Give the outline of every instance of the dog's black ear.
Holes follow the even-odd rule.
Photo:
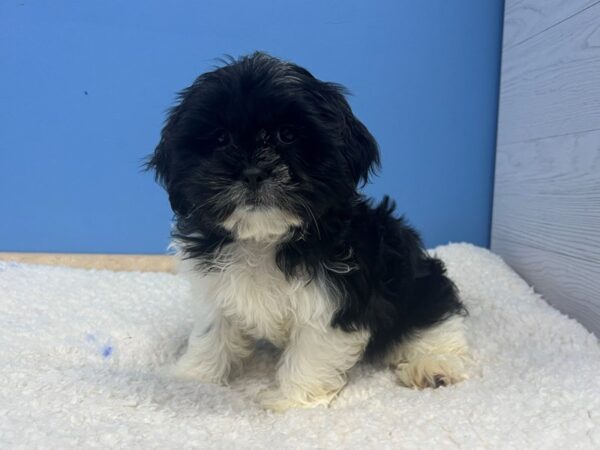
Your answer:
[[[173,174],[176,172],[177,161],[174,147],[177,145],[176,140],[173,136],[181,111],[181,104],[170,110],[165,126],[161,133],[161,139],[154,152],[149,158],[146,164],[146,169],[154,171],[156,181],[164,187],[169,196],[169,201],[172,209],[177,215],[182,216],[188,215],[189,207]]]
[[[162,186],[166,188],[166,186],[171,178],[170,167],[168,160],[168,152],[165,138],[161,135],[161,139],[154,151],[148,158],[145,165],[145,169],[149,171],[153,171],[155,176],[155,180]]]
[[[330,101],[337,111],[337,115],[342,131],[343,148],[342,151],[356,183],[360,183],[367,184],[370,174],[374,172],[380,165],[380,156],[378,146],[375,139],[363,123],[358,120],[354,115],[345,97],[347,91],[343,86],[333,83],[327,83],[329,90],[329,96]]]

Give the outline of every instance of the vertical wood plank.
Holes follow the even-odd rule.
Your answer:
[[[518,46],[503,51],[499,115],[498,144],[504,144],[565,134],[600,129],[600,4],[596,4],[570,19]]]
[[[597,0],[506,0],[505,7],[504,36],[504,48],[507,49],[519,44],[528,39],[569,18],[596,3],[599,1]]]
[[[526,280],[552,304],[600,336],[600,1],[507,0],[505,11],[505,33],[503,52],[491,249],[500,255]]]
[[[576,318],[600,335],[600,131],[596,131],[501,146],[498,146],[492,234],[492,250],[503,256],[508,263],[554,305]]]

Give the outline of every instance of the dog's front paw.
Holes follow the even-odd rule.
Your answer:
[[[271,387],[259,392],[257,399],[260,404],[264,409],[276,412],[282,412],[294,408],[311,408],[321,406],[327,407],[340,390],[316,396],[303,391],[296,391],[288,392],[278,388]]]
[[[293,408],[302,407],[303,405],[290,399],[285,396],[279,388],[267,388],[258,393],[257,399],[262,408],[268,410],[276,412],[281,412]]]
[[[435,388],[452,384],[459,382],[468,378],[465,361],[463,357],[451,354],[444,355],[424,355],[414,360],[404,363],[398,364],[395,370],[399,382],[405,386],[421,389],[430,387]]]
[[[181,358],[177,363],[170,367],[169,367],[167,371],[170,376],[182,380],[188,380],[199,381],[205,383],[222,384],[226,384],[226,375],[223,371],[215,370],[215,368],[201,362],[199,363],[193,364]]]

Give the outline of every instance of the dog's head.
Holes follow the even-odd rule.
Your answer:
[[[345,89],[337,84],[320,81],[303,68],[262,53],[257,53],[239,59],[227,61],[225,65],[198,77],[194,83],[180,93],[180,101],[170,112],[159,143],[149,163],[168,192],[171,205],[179,222],[196,223],[209,228],[226,230],[235,238],[265,239],[283,234],[291,228],[307,226],[328,210],[353,198],[358,184],[367,181],[370,172],[379,160],[377,144],[367,129],[353,114],[344,96]]]

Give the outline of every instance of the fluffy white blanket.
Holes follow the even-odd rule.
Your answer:
[[[260,351],[247,371],[226,387],[170,379],[161,368],[173,362],[183,347],[191,324],[188,311],[186,282],[171,274],[94,271],[0,262],[0,448],[8,448],[298,448],[478,448],[559,449],[600,448],[600,350],[597,339],[573,321],[549,306],[494,254],[465,243],[439,247],[433,251],[444,260],[470,311],[470,338],[481,372],[465,382],[451,387],[418,391],[397,386],[389,370],[361,365],[352,370],[349,383],[331,407],[274,414],[261,410],[252,398],[272,380],[274,357],[268,348]]]

